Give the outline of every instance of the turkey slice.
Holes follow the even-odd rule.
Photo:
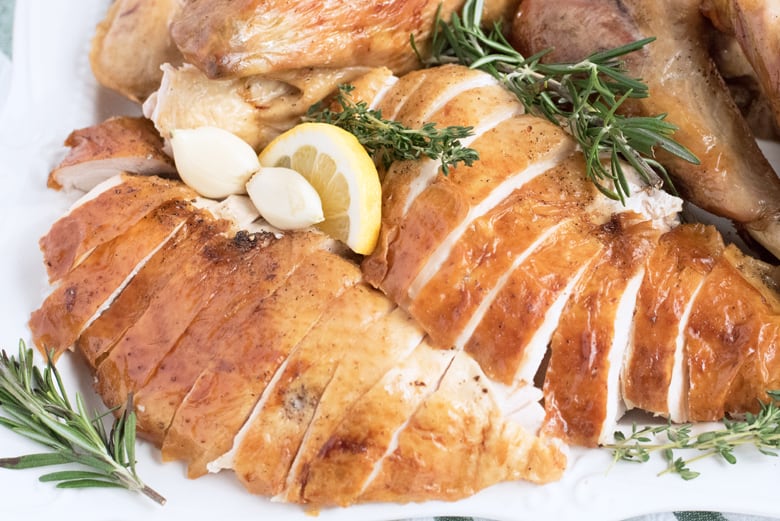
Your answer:
[[[176,171],[173,160],[164,150],[164,143],[151,121],[144,118],[116,116],[90,127],[75,130],[66,138],[65,145],[71,148],[64,159],[50,172],[47,184],[50,188],[89,191],[105,180],[124,172],[135,174],[156,175],[167,177],[176,176]]]
[[[577,445],[594,446],[609,439],[622,409],[619,381],[622,359],[630,338],[637,293],[642,280],[645,259],[653,249],[661,233],[650,222],[631,212],[615,214],[610,221],[601,226],[598,233],[606,248],[595,264],[577,284],[561,315],[561,319],[551,340],[551,354],[544,381],[546,417],[544,431]]]
[[[137,410],[138,428],[145,438],[161,444],[175,412],[203,370],[221,354],[220,350],[207,348],[218,344],[235,342],[244,334],[245,322],[259,302],[270,296],[284,284],[300,264],[313,261],[321,254],[320,249],[328,240],[320,234],[311,234],[311,239],[294,232],[277,239],[268,234],[260,235],[238,234],[231,240],[244,252],[238,272],[223,281],[219,289],[208,304],[195,317],[170,351],[165,355],[148,381],[136,391],[134,399]]]
[[[195,477],[207,473],[206,464],[229,450],[237,433],[245,422],[267,386],[289,355],[330,306],[332,301],[360,279],[359,271],[353,263],[323,250],[322,256],[308,259],[297,268],[284,284],[271,295],[250,308],[238,331],[242,332],[204,368],[176,412],[162,444],[162,455],[165,460],[182,459],[188,464],[188,476]]]
[[[350,363],[344,356],[351,351],[361,351],[368,359],[372,351],[364,346],[371,338],[369,331],[391,311],[393,304],[381,294],[365,284],[358,284],[330,303],[326,312],[297,345],[277,370],[245,424],[234,440],[235,456],[224,458],[226,463],[209,465],[209,470],[217,470],[224,465],[233,468],[239,474],[252,477],[245,483],[251,492],[265,495],[275,495],[283,490],[290,467],[322,399],[337,373],[341,362]],[[236,463],[229,465],[231,458]]]
[[[391,369],[410,355],[423,339],[423,332],[403,309],[396,308],[389,314],[376,321],[360,333],[364,340],[363,346],[356,349],[346,349],[331,380],[318,403],[316,411],[290,469],[281,498],[285,501],[299,502],[302,486],[307,479],[309,465],[318,455],[322,447],[327,441],[340,421],[353,404],[363,399],[365,393]]]
[[[168,241],[192,212],[192,208],[186,203],[174,200],[163,204],[148,214],[123,233],[99,246],[81,263],[62,277],[58,284],[38,309],[32,313],[29,323],[34,343],[42,350],[54,350],[55,357],[71,346],[82,332],[96,317],[96,313],[106,308],[152,255]]]
[[[340,421],[313,459],[307,460],[305,470],[297,481],[293,491],[303,502],[321,505],[339,505],[344,506],[354,503],[374,474],[379,471],[379,463],[387,453],[396,449],[397,437],[419,406],[438,386],[439,381],[453,357],[453,351],[436,349],[424,339],[411,354],[392,368],[356,402],[341,414]],[[246,483],[248,477],[238,473],[239,479]]]
[[[97,246],[114,238],[124,232],[155,208],[167,201],[196,199],[197,194],[181,183],[154,177],[135,176],[122,174],[118,177],[110,179],[99,185],[75,204],[66,214],[53,223],[49,231],[39,241],[50,282],[55,282],[77,265]]]
[[[524,479],[540,483],[559,479],[566,465],[566,457],[556,440],[537,436],[503,417],[496,395],[477,363],[466,354],[459,352],[455,356],[435,392],[428,397],[415,412],[399,435],[395,449],[384,458],[379,471],[367,485],[360,498],[365,501],[395,501],[401,497],[408,501],[422,501],[434,498],[452,500],[471,495],[484,488],[500,482]]]

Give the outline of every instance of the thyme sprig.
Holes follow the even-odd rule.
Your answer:
[[[50,357],[42,372],[34,363],[33,352],[20,340],[18,357],[10,356],[4,350],[0,351],[0,403],[5,415],[0,417],[0,424],[17,433],[47,447],[49,452],[0,459],[0,468],[19,469],[68,464],[76,464],[78,468],[45,474],[38,479],[44,482],[56,482],[58,488],[119,487],[140,492],[160,504],[165,504],[165,498],[141,481],[136,471],[135,462],[136,421],[130,396],[124,411],[114,422],[109,433],[105,428],[102,415],[89,415],[81,395],[75,394],[75,408],[67,394],[60,375]]]
[[[627,99],[648,97],[648,86],[627,74],[620,58],[643,47],[655,39],[647,38],[613,49],[593,54],[578,63],[542,63],[542,59],[550,50],[526,57],[512,47],[504,35],[499,22],[486,33],[482,27],[483,0],[466,0],[460,16],[455,12],[448,23],[437,15],[432,39],[430,56],[422,56],[412,39],[412,45],[423,63],[430,65],[457,63],[488,72],[517,96],[529,113],[540,115],[569,131],[580,145],[585,155],[587,175],[603,194],[623,202],[631,194],[621,158],[634,168],[644,182],[653,185],[665,184],[670,191],[675,191],[666,170],[654,157],[654,147],[660,147],[673,155],[695,164],[700,163],[695,155],[671,138],[677,127],[665,120],[665,114],[649,117],[631,117],[618,114],[618,110]]]
[[[415,160],[424,156],[440,160],[443,173],[447,174],[450,168],[461,162],[468,166],[478,159],[478,153],[474,150],[461,145],[460,140],[472,135],[473,127],[457,126],[437,127],[435,122],[426,123],[420,128],[410,128],[398,122],[383,118],[381,110],[371,109],[365,101],[354,101],[349,95],[355,88],[350,85],[340,85],[334,100],[339,106],[334,110],[324,103],[318,103],[310,107],[305,117],[307,121],[323,122],[338,126],[353,134],[372,156],[376,157],[386,169],[394,160]]]
[[[680,475],[684,480],[690,480],[700,476],[699,472],[691,470],[689,464],[708,457],[719,457],[730,464],[735,464],[737,460],[734,452],[737,447],[744,445],[753,445],[762,455],[777,456],[780,445],[780,390],[767,391],[773,402],[761,405],[760,411],[756,414],[747,413],[744,420],[723,420],[723,428],[706,431],[693,435],[691,424],[650,426],[640,428],[634,423],[631,433],[627,435],[620,431],[614,433],[614,443],[603,446],[613,451],[613,462],[624,461],[641,463],[649,461],[651,453],[660,452],[667,462],[667,468],[658,475],[671,473]],[[678,450],[693,451],[697,455],[686,458],[676,455]]]

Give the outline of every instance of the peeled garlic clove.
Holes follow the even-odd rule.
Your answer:
[[[233,194],[243,194],[248,180],[260,166],[257,155],[250,145],[235,135],[221,128],[204,126],[192,129],[179,129],[172,131],[170,140],[176,167],[183,181],[202,196],[212,198],[223,198]]]
[[[320,196],[313,187],[304,177],[294,170],[280,167],[261,167],[251,178],[246,185],[246,189],[250,198],[262,216],[272,225],[282,230],[289,230],[305,228],[324,220],[324,216]]]

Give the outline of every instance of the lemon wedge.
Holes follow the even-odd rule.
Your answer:
[[[372,159],[354,135],[336,126],[324,123],[302,123],[285,132],[273,140],[259,155],[259,162],[264,167],[278,167],[289,168],[298,172],[312,185],[321,198],[324,220],[315,226],[342,242],[358,254],[370,254],[376,245],[381,223],[381,187],[377,171]]]

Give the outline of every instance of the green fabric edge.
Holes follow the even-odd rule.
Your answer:
[[[12,50],[12,31],[14,15],[14,8],[15,2],[12,0],[0,0],[0,51],[10,58]]]
[[[685,512],[674,512],[674,515],[678,521],[729,521],[721,513],[705,511],[687,511]]]

